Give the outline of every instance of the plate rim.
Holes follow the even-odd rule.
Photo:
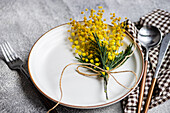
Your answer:
[[[86,109],[90,109],[99,108],[103,107],[108,106],[117,102],[118,102],[126,97],[137,87],[140,82],[144,72],[144,58],[142,52],[142,51],[137,43],[136,44],[137,46],[136,47],[138,48],[142,58],[142,70],[141,75],[140,75],[138,80],[135,86],[124,95],[117,99],[113,101],[104,103],[105,104],[94,105],[86,106],[72,105],[61,102],[59,103],[62,105],[73,108]],[[57,28],[67,24],[68,23],[64,23],[64,24],[59,25],[53,28],[52,28],[39,37],[36,41],[31,48],[29,52],[27,64],[28,68],[28,73],[29,71],[30,78],[34,85],[38,90],[39,92],[49,99],[56,103],[58,102],[57,100],[52,98],[45,93],[38,87],[33,78],[31,74],[29,63],[30,61],[30,56],[32,51],[34,47],[41,38],[48,33],[53,30]],[[133,40],[135,40],[135,39],[126,29],[125,33]],[[110,26],[112,25],[107,24]]]

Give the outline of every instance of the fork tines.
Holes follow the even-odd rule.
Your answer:
[[[0,45],[2,52],[2,53],[4,56],[6,61],[9,62],[16,60],[18,57],[18,56],[8,42],[6,42]]]

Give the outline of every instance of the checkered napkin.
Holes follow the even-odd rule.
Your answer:
[[[161,67],[159,73],[156,83],[155,87],[149,108],[152,108],[164,102],[169,99],[170,99],[170,47],[169,47],[165,56]],[[167,33],[170,33],[170,13],[166,12],[163,10],[157,9],[150,13],[142,17],[141,17],[139,22],[133,23],[132,22],[128,20],[127,22],[129,26],[129,27],[127,30],[130,34],[136,38],[137,38],[138,29],[145,25],[151,25],[156,27],[159,28],[162,33],[163,38]],[[149,54],[149,58],[147,72],[145,88],[143,100],[142,104],[143,106],[144,107],[147,96],[152,80],[152,78],[154,74],[156,68],[159,51],[160,46],[150,49]],[[139,94],[140,84],[139,85],[127,98],[125,98],[122,102],[123,108],[125,113],[136,113],[137,111]],[[142,111],[145,108],[141,108]],[[144,50],[143,48],[143,53],[145,53]]]

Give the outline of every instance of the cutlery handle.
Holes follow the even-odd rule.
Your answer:
[[[148,95],[145,106],[144,113],[147,113],[150,103],[152,96],[152,95],[156,81],[156,78],[153,78],[152,83],[150,87]]]
[[[31,81],[30,77],[26,70],[24,68],[22,64],[19,69],[22,74],[29,80]]]
[[[141,111],[141,108],[143,99],[144,91],[146,78],[147,70],[147,66],[148,62],[146,59],[145,63],[143,77],[141,82],[140,93],[138,105],[138,113],[142,112]]]
[[[35,86],[30,78],[29,74],[27,72],[24,68],[23,66],[19,66],[21,67],[19,69],[22,74],[25,75],[28,80],[29,80],[36,92],[36,93],[42,102],[45,106],[48,111],[50,109],[56,104],[47,98],[37,90],[34,86]],[[55,110],[54,110],[52,111],[50,112],[52,113],[59,113]]]

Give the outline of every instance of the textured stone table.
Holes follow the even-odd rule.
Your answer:
[[[69,18],[71,17],[77,20],[81,20],[80,12],[86,8],[91,9],[91,8],[96,9],[99,5],[103,6],[106,12],[104,16],[109,20],[109,12],[115,12],[119,16],[123,18],[128,17],[132,21],[137,21],[142,15],[146,14],[151,11],[158,8],[170,11],[170,0],[136,0],[131,1],[127,0],[0,0],[0,43],[5,41],[9,41],[18,54],[19,54],[26,64],[29,52],[32,46],[37,39],[44,33],[54,27],[61,24],[68,22]],[[40,101],[38,97],[34,92],[28,81],[20,74],[15,71],[10,70],[2,59],[2,55],[0,51],[0,54],[0,108],[0,113],[42,113],[46,112],[46,111],[43,105]],[[123,112],[120,101],[117,103],[103,108],[88,110],[84,110],[69,108],[60,105],[57,109],[60,113],[65,113],[69,112],[74,113],[121,113]],[[164,103],[150,110],[149,109],[149,113],[169,113],[170,109],[170,99]]]

